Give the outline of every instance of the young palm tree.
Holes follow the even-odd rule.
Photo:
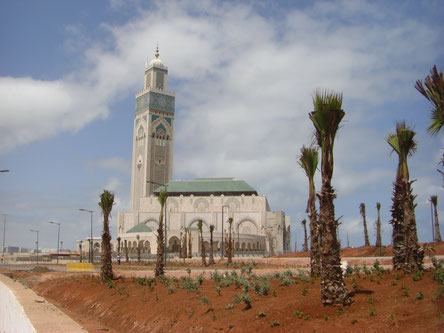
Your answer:
[[[159,224],[157,232],[157,252],[155,272],[155,277],[159,277],[164,275],[164,243],[165,243],[163,226],[164,214],[164,208],[167,198],[167,194],[166,190],[160,190],[158,198],[161,207],[160,208]]]
[[[139,263],[141,260],[141,250],[140,235],[136,235],[137,243],[137,259]]]
[[[83,260],[82,253],[82,245],[80,242],[79,247],[80,260],[80,264]]]
[[[306,221],[304,218],[301,222],[302,226],[303,224],[304,234],[304,238],[303,251],[308,251],[308,240],[307,236]]]
[[[102,253],[101,258],[102,262],[101,271],[101,281],[105,282],[113,278],[112,262],[111,253],[111,236],[109,230],[109,219],[110,215],[114,202],[114,193],[104,190],[100,197],[99,207],[101,207],[104,220],[102,236],[102,242],[101,247]]]
[[[363,223],[365,242],[365,246],[370,246],[369,238],[368,233],[366,219],[366,212],[365,205],[366,204],[362,203],[360,205],[360,213],[363,218]]]
[[[424,250],[419,246],[417,237],[416,222],[414,210],[415,205],[411,185],[409,178],[409,171],[407,161],[408,156],[411,156],[416,151],[416,143],[414,139],[415,133],[413,130],[406,126],[405,122],[396,124],[396,132],[388,135],[386,140],[393,150],[398,156],[398,164],[396,178],[394,185],[391,210],[392,218],[391,223],[393,227],[392,241],[393,245],[393,269],[398,270],[403,270],[407,273],[422,270],[422,265],[424,254]]]
[[[310,225],[309,223],[311,241],[310,246],[310,254],[311,276],[316,276],[320,274],[320,263],[319,230],[319,226],[317,218],[316,204],[316,192],[314,182],[314,176],[317,168],[319,157],[318,150],[312,147],[306,148],[304,145],[301,149],[301,155],[298,162],[307,175],[309,182],[309,197],[307,203],[307,207],[306,211],[310,219]],[[304,252],[306,247],[304,243]]]
[[[437,202],[437,197],[436,195],[432,195],[430,198],[431,203],[432,202],[434,209],[434,213],[435,227],[434,225],[435,234],[433,238],[435,242],[441,242],[442,240],[440,233],[439,220],[438,221]]]
[[[209,265],[213,265],[215,264],[214,257],[213,239],[214,225],[210,225],[210,229],[209,227],[210,233],[210,246],[209,261]]]
[[[428,132],[432,135],[436,135],[442,128],[444,124],[444,85],[443,72],[438,72],[436,65],[430,70],[430,75],[425,78],[424,83],[420,80],[416,81],[415,87],[432,105],[431,113],[430,117],[431,121],[428,128]]]
[[[381,248],[382,246],[381,232],[381,228],[380,211],[381,205],[378,201],[376,205],[377,211],[377,215],[378,215],[376,223],[376,244],[375,244],[377,248]]]
[[[128,264],[129,260],[128,249],[128,245],[127,240],[124,240],[125,256],[126,261]]]
[[[192,243],[191,230],[189,227],[188,232],[188,258],[192,258]]]
[[[121,236],[117,237],[117,243],[118,241],[117,245],[118,245],[117,251],[119,256],[120,256],[121,250],[121,237],[119,237]]]
[[[200,233],[200,237],[201,253],[202,262],[201,264],[202,266],[206,266],[206,262],[205,249],[203,237],[203,222],[200,220],[199,219],[197,225]]]
[[[227,263],[232,263],[233,250],[232,241],[232,228],[233,218],[230,217],[228,220],[229,226],[229,237],[227,251],[227,259],[228,257]]]
[[[324,91],[317,91],[313,99],[314,111],[309,114],[309,116],[314,125],[317,143],[321,149],[321,166],[322,186],[321,191],[318,195],[320,207],[319,212],[319,234],[321,266],[321,302],[325,305],[339,304],[346,305],[351,304],[351,299],[348,291],[344,283],[340,260],[340,245],[337,235],[338,222],[335,218],[335,210],[333,201],[336,196],[333,188],[331,184],[334,164],[333,153],[334,142],[339,125],[345,114],[342,108],[342,94]]]

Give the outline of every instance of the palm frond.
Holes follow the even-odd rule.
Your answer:
[[[158,199],[158,200],[162,207],[164,205],[167,199],[167,191],[164,189],[163,189],[159,191],[159,195],[157,199]]]
[[[364,203],[361,203],[360,206],[360,212],[363,217],[366,215],[366,208]]]
[[[307,176],[309,179],[313,179],[316,171],[319,159],[319,154],[316,148],[303,146],[301,149],[301,155],[300,155],[298,163],[305,172]]]
[[[437,206],[437,195],[431,195],[430,200],[435,207]]]

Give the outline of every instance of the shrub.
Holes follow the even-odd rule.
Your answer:
[[[156,279],[152,278],[148,277],[149,278],[133,278],[133,282],[137,283],[142,286],[148,286],[150,287],[155,280]]]
[[[437,290],[436,291],[433,295],[433,299],[437,299],[441,298],[444,294],[444,287],[442,286],[438,286]]]
[[[110,279],[109,278],[106,282],[107,285],[109,289],[115,288],[116,285],[114,281]]]
[[[197,280],[199,284],[199,285],[203,285],[202,284],[205,279],[203,275],[203,273],[202,273],[197,276]]]
[[[424,293],[423,295],[422,291],[420,291],[416,294],[415,298],[419,300],[420,300],[424,299]]]
[[[279,321],[275,320],[271,321],[270,322],[270,327],[276,327],[280,325]]]
[[[305,287],[301,292],[302,295],[304,296],[308,294],[308,291]]]
[[[211,272],[210,271],[210,276],[213,281],[216,282],[220,282],[223,276],[222,275],[218,273],[217,269],[213,272],[215,273]]]
[[[298,270],[298,276],[297,276],[301,281],[305,282],[309,282],[311,281],[310,276],[306,274],[306,272],[302,270]]]
[[[169,284],[171,285],[168,285],[168,294],[172,294],[173,293],[175,288],[173,284]]]
[[[235,304],[239,304],[238,303],[242,302],[246,305],[245,310],[250,309],[252,308],[251,304],[251,300],[248,294],[244,293],[242,294],[236,294],[233,300],[234,305]]]
[[[200,305],[209,304],[210,304],[210,302],[209,298],[205,295],[203,295],[199,303]]]
[[[367,301],[369,304],[373,304],[373,301],[371,297],[370,298],[369,297]]]
[[[188,277],[184,277],[183,279],[182,277],[182,284],[181,288],[187,290],[187,292],[194,292],[198,290],[199,286],[199,282],[192,279]]]
[[[266,313],[261,311],[258,313],[258,317],[265,317],[266,315]]]
[[[255,293],[259,295],[264,295],[264,296],[268,295],[270,287],[270,283],[267,278],[262,277],[252,281],[252,286]]]
[[[341,315],[347,312],[346,310],[345,310],[341,307],[340,306],[337,310],[337,314],[340,315]]]
[[[231,303],[225,306],[225,310],[229,310],[234,308],[234,304]]]
[[[215,289],[219,297],[221,294],[221,289],[222,288],[218,287],[213,288]]]
[[[375,315],[376,311],[377,310],[373,307],[369,309],[370,316],[371,316]]]
[[[280,285],[283,286],[289,286],[296,283],[292,276],[284,274],[281,274],[280,277]]]
[[[297,318],[301,319],[303,315],[303,312],[298,310],[295,310],[294,312],[294,316]]]
[[[412,274],[412,277],[413,281],[419,281],[421,280],[423,275],[424,275],[424,272],[422,271],[416,271],[416,272]]]

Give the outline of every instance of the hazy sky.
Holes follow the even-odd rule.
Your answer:
[[[435,63],[442,70],[444,66],[444,5],[442,1],[202,1],[61,1],[57,0],[27,1],[5,0],[0,2],[0,169],[11,169],[10,173],[0,173],[0,212],[7,214],[6,245],[35,247],[35,234],[28,229],[40,229],[40,247],[56,248],[57,228],[47,221],[60,222],[63,245],[73,249],[75,241],[89,235],[90,217],[77,209],[94,209],[94,235],[100,236],[101,216],[97,202],[103,189],[115,190],[117,203],[113,210],[112,231],[115,238],[117,212],[130,210],[130,171],[135,94],[142,89],[145,61],[153,58],[157,43],[160,49],[160,57],[169,69],[169,89],[177,92],[173,179],[193,179],[197,177],[234,177],[242,179],[267,196],[272,210],[284,210],[292,219],[292,248],[296,238],[300,248],[303,235],[300,221],[304,218],[308,189],[307,179],[297,162],[301,146],[312,143],[313,126],[308,118],[315,88],[327,88],[343,93],[345,116],[335,144],[335,165],[333,185],[337,193],[336,216],[341,218],[340,235],[345,246],[347,233],[353,247],[364,243],[358,204],[366,203],[371,243],[375,242],[373,223],[376,218],[376,201],[382,203],[383,243],[389,244],[391,236],[390,215],[391,193],[397,162],[384,138],[394,130],[397,121],[405,120],[417,132],[418,150],[409,161],[411,179],[418,179],[414,184],[419,241],[431,241],[430,206],[425,203],[431,194],[438,194],[439,213],[444,222],[442,179],[436,170],[444,144],[442,133],[433,138],[426,134],[430,105],[414,88],[415,80],[424,78]]]

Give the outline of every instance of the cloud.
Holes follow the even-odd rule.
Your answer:
[[[87,163],[89,166],[103,168],[117,171],[123,174],[130,175],[131,169],[130,161],[127,160],[121,157],[115,156],[116,157],[112,157],[95,160],[91,161]]]

